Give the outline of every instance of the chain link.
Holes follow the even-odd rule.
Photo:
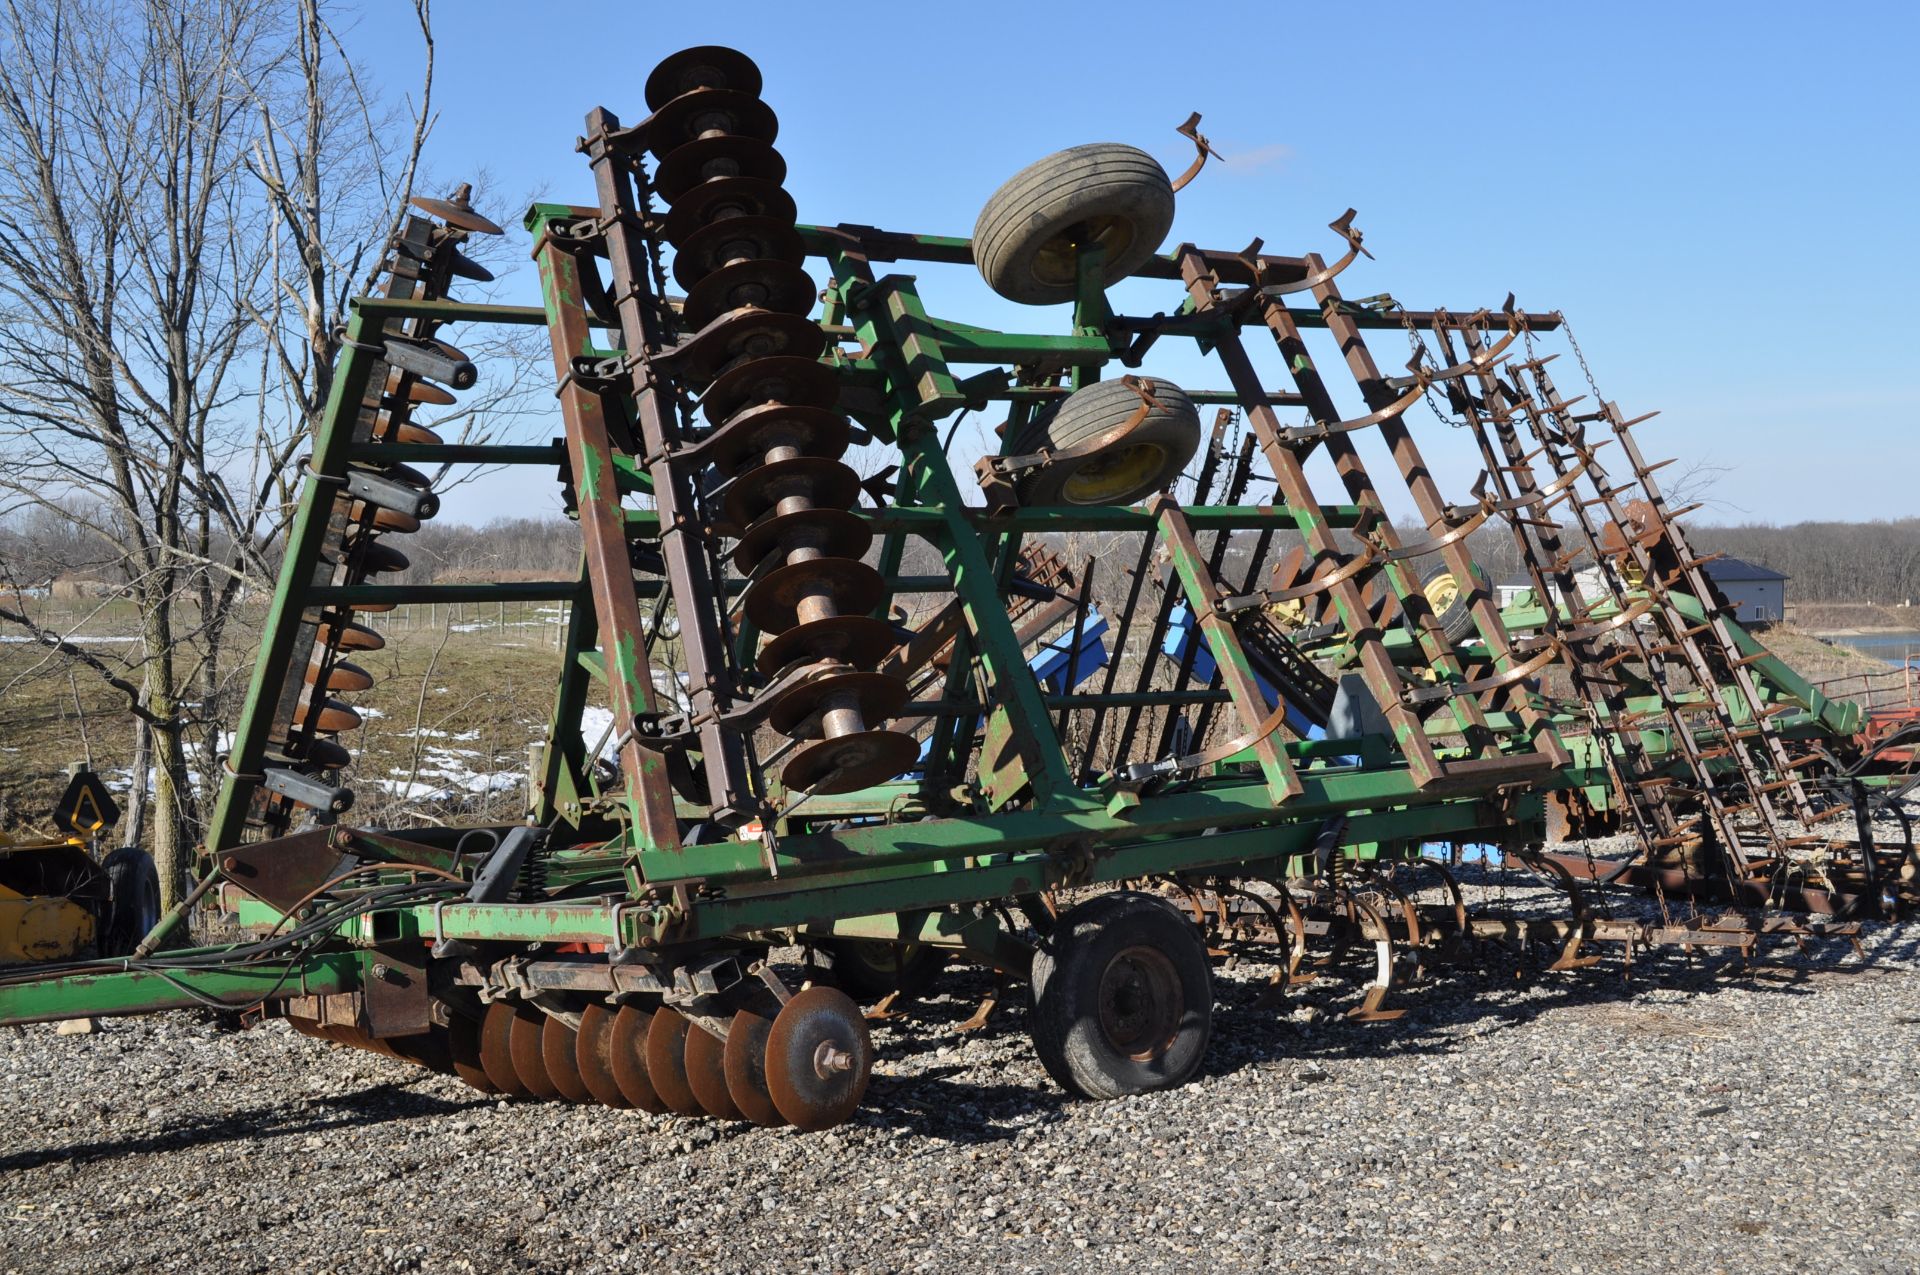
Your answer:
[[[1414,359],[1413,371],[1417,375],[1421,367],[1430,363],[1437,369],[1441,366],[1426,343],[1425,339],[1411,319],[1411,312],[1395,300],[1392,305],[1408,335]],[[1422,386],[1423,401],[1436,419],[1455,429],[1466,429],[1469,425],[1449,404],[1444,408],[1436,403],[1432,384]]]
[[[1562,312],[1555,311],[1555,315],[1583,374],[1585,380],[1595,400],[1596,407],[1602,405],[1605,401],[1582,349],[1576,339],[1570,322]]]

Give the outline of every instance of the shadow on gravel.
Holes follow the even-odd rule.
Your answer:
[[[1546,1014],[1609,1007],[1629,1009],[1652,992],[1679,992],[1696,999],[1734,991],[1802,998],[1853,980],[1903,973],[1896,965],[1920,959],[1920,933],[1901,927],[1870,930],[1864,962],[1843,942],[1831,942],[1748,966],[1737,957],[1641,952],[1627,978],[1614,946],[1600,966],[1555,973],[1497,947],[1396,991],[1388,1004],[1407,1012],[1392,1022],[1357,1022],[1345,1017],[1374,971],[1371,948],[1355,949],[1350,960],[1290,989],[1275,1005],[1261,1005],[1268,969],[1253,948],[1238,969],[1217,970],[1213,1044],[1201,1077],[1216,1077],[1283,1064],[1453,1053],[1467,1040],[1523,1027]],[[979,1070],[979,1063],[955,1061],[901,1076],[876,1076],[859,1120],[879,1127],[964,1144],[991,1144],[1015,1139],[1023,1124],[1064,1119],[1072,1100],[1050,1082],[985,1083],[961,1077]],[[993,986],[988,976],[955,968],[941,977],[938,994],[888,1026],[879,1042],[882,1057],[891,1061],[934,1055],[965,1040],[954,1032]],[[1025,993],[1017,989],[1005,997],[983,1034],[988,1039],[1025,1035]],[[1648,1005],[1644,1028],[1630,1020],[1610,1021],[1616,1030],[1687,1031],[1687,1024]]]
[[[267,1140],[415,1118],[448,1115],[491,1104],[495,1100],[481,1097],[466,1103],[412,1091],[407,1084],[388,1082],[337,1096],[310,1099],[299,1105],[280,1104],[217,1113],[176,1122],[150,1133],[0,1155],[0,1172],[33,1169],[64,1160],[80,1164],[234,1141]]]

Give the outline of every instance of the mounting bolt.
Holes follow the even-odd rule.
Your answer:
[[[852,1054],[831,1041],[822,1041],[816,1049],[813,1062],[815,1073],[822,1079],[830,1079],[833,1075],[851,1070],[853,1063]]]

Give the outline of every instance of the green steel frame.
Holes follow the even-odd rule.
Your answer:
[[[1199,402],[1233,402],[1249,413],[1281,491],[1275,504],[1013,509],[969,505],[938,426],[957,412],[1001,402],[1018,419],[1046,395],[999,369],[1044,363],[1083,385],[1126,358],[1143,327],[1116,319],[1088,268],[1070,334],[1001,333],[930,316],[910,274],[874,275],[874,262],[968,263],[966,239],[803,225],[802,240],[831,274],[824,312],[845,404],[900,467],[892,504],[860,514],[881,539],[883,572],[894,597],[928,591],[957,597],[964,615],[927,765],[944,783],[889,782],[855,794],[813,797],[791,812],[776,782],[763,786],[764,830],[690,844],[684,830],[713,812],[674,795],[664,751],[634,733],[621,745],[619,790],[603,791],[577,723],[596,686],[624,722],[661,718],[636,602],[665,586],[630,569],[631,544],[660,545],[664,458],[622,451],[603,391],[575,373],[581,361],[619,360],[622,352],[596,346],[582,276],[605,246],[580,230],[600,209],[541,204],[528,214],[545,304],[536,308],[369,296],[355,304],[244,710],[208,835],[206,872],[241,845],[301,617],[317,607],[357,602],[568,600],[575,604],[532,820],[557,829],[516,902],[399,901],[286,962],[195,971],[88,973],[0,985],[0,1021],[352,992],[365,981],[372,949],[397,942],[585,943],[654,960],[781,931],[912,937],[992,954],[994,923],[964,906],[1077,885],[1165,875],[1283,877],[1303,869],[1329,819],[1344,819],[1340,853],[1355,859],[1413,857],[1434,841],[1528,847],[1543,841],[1548,792],[1577,789],[1600,809],[1616,802],[1607,755],[1627,732],[1658,765],[1678,764],[1670,727],[1639,722],[1661,702],[1641,694],[1604,733],[1530,695],[1458,694],[1425,720],[1408,707],[1410,665],[1471,688],[1469,660],[1440,634],[1402,543],[1370,513],[1381,501],[1341,432],[1320,440],[1344,475],[1345,503],[1319,503],[1273,409],[1299,406],[1324,425],[1337,417],[1301,334],[1324,329],[1343,345],[1372,412],[1405,392],[1374,369],[1358,334],[1448,320],[1341,303],[1328,278],[1312,285],[1313,307],[1270,302],[1259,317],[1287,355],[1295,389],[1261,387],[1240,338],[1250,311],[1222,303],[1221,288],[1310,283],[1326,273],[1320,258],[1245,257],[1181,247],[1138,272],[1181,287],[1185,300],[1154,334],[1190,338],[1219,357],[1233,389],[1196,393]],[[1076,777],[1055,725],[1059,709],[1149,703],[1151,693],[1047,693],[1005,606],[1009,573],[1025,538],[1074,530],[1158,536],[1222,672],[1190,699],[1218,704],[1257,738],[1162,788]],[[315,584],[337,480],[364,457],[566,467],[587,554],[577,577],[549,582],[432,586]],[[1391,738],[1294,740],[1275,729],[1234,629],[1214,606],[1221,594],[1198,536],[1278,530],[1332,554],[1338,533],[1372,535],[1404,622],[1381,629],[1355,581],[1329,588],[1341,657],[1364,675],[1388,715]],[[543,327],[552,337],[568,431],[552,445],[370,450],[350,430],[376,360],[367,345],[394,320]],[[1846,738],[1860,726],[1857,706],[1829,701],[1740,631],[1738,651],[1784,738]],[[1474,660],[1501,676],[1519,669],[1534,634],[1619,614],[1603,606],[1583,616],[1474,599]],[[986,712],[988,731],[1015,734],[1026,795],[979,786],[954,798],[975,743],[960,710]],[[1429,522],[1443,529],[1450,514],[1397,420],[1386,435]],[[223,876],[216,895],[249,929],[266,934],[292,920]],[[405,880],[422,847],[363,836],[361,860],[396,864],[380,881]],[[944,571],[932,577],[901,576],[902,546],[912,536],[934,546]],[[1557,315],[1507,315],[1536,334],[1553,330]],[[1700,601],[1678,594],[1685,623],[1708,622]],[[1464,541],[1438,550],[1464,576]],[[970,704],[976,664],[991,702]]]

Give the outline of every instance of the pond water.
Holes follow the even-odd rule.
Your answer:
[[[1920,661],[1920,630],[1839,635],[1835,634],[1821,635],[1824,640],[1840,645],[1844,645],[1897,667],[1904,663]]]

